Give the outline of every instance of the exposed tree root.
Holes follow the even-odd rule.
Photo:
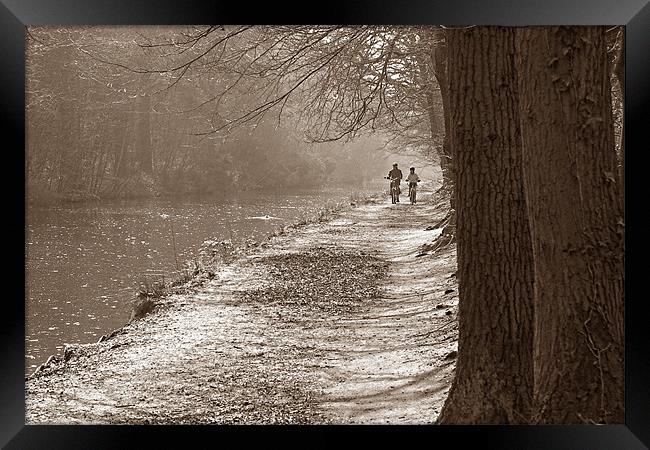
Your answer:
[[[454,209],[450,209],[443,219],[436,223],[432,228],[443,228],[441,234],[432,242],[422,246],[421,251],[426,252],[434,252],[442,249],[456,242],[456,214]]]

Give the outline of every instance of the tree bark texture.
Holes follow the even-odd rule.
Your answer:
[[[459,295],[459,348],[455,379],[439,419],[440,424],[514,424],[529,422],[532,397],[533,375],[532,351],[533,329],[533,268],[532,249],[524,199],[516,80],[514,63],[515,29],[501,27],[475,27],[447,30],[451,142],[456,168],[457,240]]]
[[[625,30],[624,27],[621,31],[620,40],[621,38],[620,54],[614,69],[615,74],[619,83],[623,107],[620,151],[619,180],[621,204],[624,205],[625,188]]]
[[[601,27],[536,27],[517,29],[517,61],[523,142],[524,175],[535,259],[534,421],[538,423],[623,423],[623,223],[616,172],[617,162],[613,135],[611,94],[605,43],[605,29]]]

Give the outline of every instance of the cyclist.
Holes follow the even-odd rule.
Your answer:
[[[396,202],[399,202],[400,187],[399,186],[403,176],[401,170],[399,170],[397,162],[393,164],[393,170],[389,171],[387,179],[391,179],[390,188],[392,191],[393,186],[397,185],[397,197]]]
[[[421,181],[419,177],[415,172],[415,168],[410,166],[410,172],[405,180],[409,183],[409,198],[411,199],[411,203],[414,204],[416,203],[416,194],[417,182]]]

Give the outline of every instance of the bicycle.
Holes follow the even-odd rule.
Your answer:
[[[385,177],[385,179],[389,179],[391,181],[390,185],[390,189],[391,197],[392,204],[396,204],[399,200],[399,178],[395,178]]]
[[[416,204],[417,200],[416,201],[417,187],[417,182],[409,182],[409,198],[412,205]]]

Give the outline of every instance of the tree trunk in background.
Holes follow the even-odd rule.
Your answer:
[[[151,136],[150,114],[151,104],[151,97],[145,94],[141,97],[139,102],[136,126],[136,154],[138,155],[139,169],[149,175],[153,174],[153,154]]]
[[[100,124],[98,126],[98,132],[94,139],[94,146],[99,155],[98,161],[94,169],[95,170],[95,174],[93,178],[94,181],[91,187],[91,194],[99,195],[105,174],[109,154],[108,151],[107,140],[109,127],[105,118],[104,120],[100,120]]]
[[[448,186],[448,190],[453,193],[454,174],[453,171],[453,159],[451,151],[449,132],[449,92],[447,68],[447,44],[445,38],[445,34],[442,29],[436,28],[433,32],[433,42],[431,50],[431,55],[434,71],[434,75],[440,88],[441,97],[443,105],[444,123],[444,135],[443,146],[440,152],[441,167],[443,174],[443,186]]]
[[[623,226],[616,173],[617,163],[613,136],[611,96],[605,42],[605,29],[601,27],[518,28],[517,67],[519,83],[527,202],[535,254],[535,341],[534,348],[535,380],[534,398],[536,415],[535,423],[623,423]]]
[[[129,166],[130,155],[129,154],[129,148],[130,134],[129,136],[130,121],[126,116],[124,113],[119,127],[121,135],[120,134],[121,139],[117,141],[115,157],[115,175],[119,178],[126,178],[130,175]]]
[[[59,144],[58,149],[60,153],[59,166],[59,181],[56,192],[63,193],[76,189],[81,181],[81,167],[82,163],[81,152],[78,146],[80,130],[80,125],[78,93],[74,90],[73,81],[77,74],[63,62],[69,60],[72,51],[67,47],[56,51],[61,54],[60,66],[58,68],[61,97],[58,101],[57,116],[59,138],[49,145]]]
[[[442,424],[505,424],[526,423],[530,416],[533,380],[532,353],[533,325],[533,258],[523,190],[521,148],[514,60],[514,29],[501,27],[476,27],[468,29],[451,29],[447,31],[448,45],[450,122],[453,126],[451,137],[456,173],[457,236],[459,299],[459,348],[455,379],[439,419]]]
[[[435,78],[439,87],[443,109],[444,135],[442,148],[438,150],[443,179],[442,190],[449,195],[450,203],[450,210],[443,220],[435,225],[443,227],[442,231],[430,249],[437,249],[456,241],[456,202],[455,181],[456,177],[455,170],[457,164],[451,143],[450,111],[447,38],[443,29],[434,27],[432,44],[430,55]]]
[[[76,188],[81,172],[81,160],[79,157],[77,145],[78,122],[72,101],[67,99],[61,101],[61,105],[58,111],[59,132],[62,134],[59,140],[60,162],[59,174],[60,180],[57,189],[58,193],[64,193]]]
[[[416,55],[419,70],[418,74],[417,83],[424,91],[424,95],[426,103],[422,105],[426,110],[429,121],[429,125],[432,143],[435,144],[435,138],[442,133],[444,133],[444,129],[440,126],[439,122],[436,118],[436,112],[435,91],[434,76],[431,71],[430,58],[425,58],[424,54],[418,53]],[[441,156],[440,161],[444,181],[445,172],[442,169],[443,162]]]
[[[139,170],[151,175],[153,174],[153,151],[151,133],[151,97],[146,91],[148,83],[150,83],[150,76],[146,75],[141,78],[140,83],[140,90],[143,91],[138,94],[138,101],[136,104],[136,146],[135,151],[139,165]]]
[[[439,152],[443,177],[443,186],[450,194],[451,209],[455,211],[455,203],[454,184],[455,176],[454,172],[455,162],[450,143],[450,132],[449,92],[447,43],[444,30],[436,27],[433,32],[433,45],[431,51],[431,57],[433,64],[434,74],[439,86],[443,106],[444,122],[444,136],[442,149]]]

